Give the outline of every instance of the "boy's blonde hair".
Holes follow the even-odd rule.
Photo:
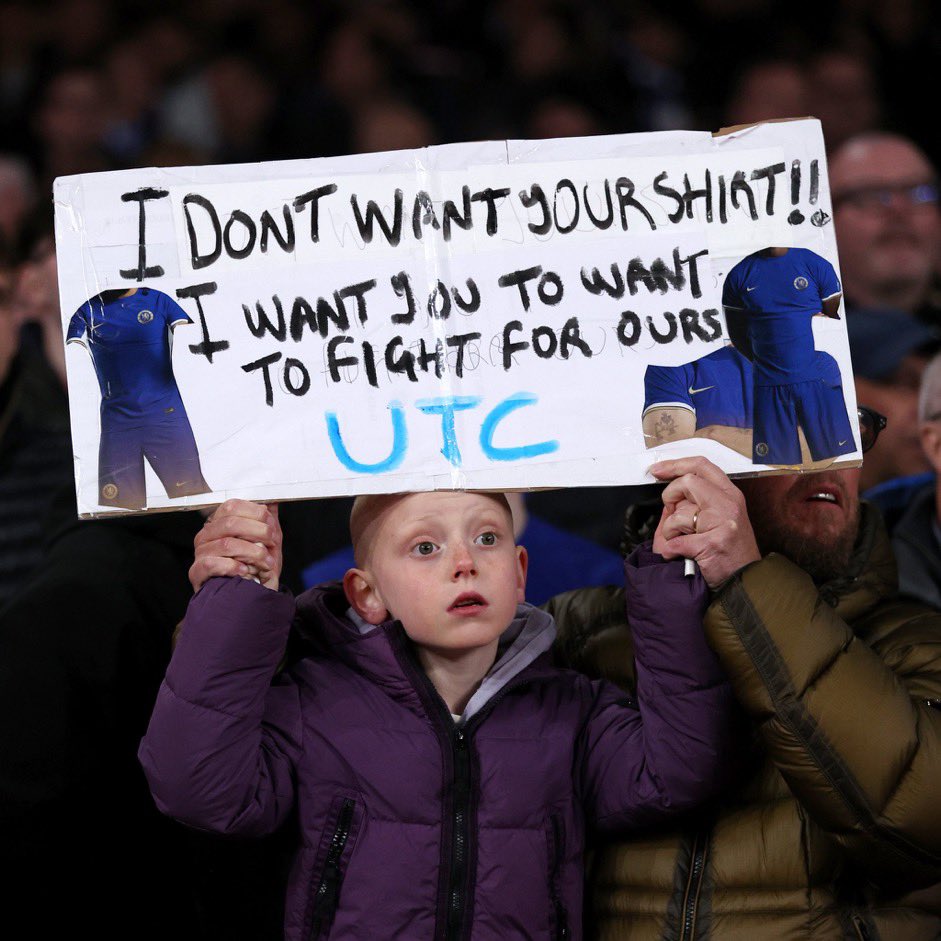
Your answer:
[[[350,533],[356,566],[361,568],[366,566],[374,534],[382,515],[392,506],[400,500],[413,494],[407,493],[361,495],[356,497],[350,515]],[[465,491],[469,493],[476,493],[493,499],[499,503],[509,516],[512,525],[513,517],[509,503],[504,493],[497,491]]]

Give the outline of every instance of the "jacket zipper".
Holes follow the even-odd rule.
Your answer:
[[[470,747],[471,733],[507,694],[528,680],[513,679],[501,689],[462,727],[455,727],[449,710],[425,672],[418,663],[405,640],[403,632],[394,646],[400,664],[421,698],[429,718],[436,718],[440,729],[449,744],[452,758],[451,838],[447,890],[445,937],[448,941],[458,941],[462,936],[467,900],[473,893],[473,886],[467,884],[470,870],[470,812],[472,800]]]
[[[865,922],[859,915],[854,914],[851,919],[854,928],[859,941],[870,941],[871,935]]]
[[[468,820],[471,799],[469,746],[472,732],[508,693],[528,681],[522,680],[516,682],[512,680],[489,700],[481,710],[471,718],[463,728],[455,728],[451,739],[454,764],[454,795],[452,805],[452,848],[448,898],[449,902],[447,933],[447,941],[456,941],[461,938],[466,904],[470,887],[465,885],[468,873],[467,846],[469,837]],[[426,675],[421,673],[428,685],[433,687]],[[441,704],[450,722],[450,712]]]
[[[425,672],[418,663],[404,638],[404,631],[394,644],[398,660],[420,698],[428,716],[437,727],[439,734],[447,743],[451,759],[452,773],[450,801],[445,798],[445,813],[450,815],[451,837],[449,847],[443,850],[440,862],[442,873],[447,865],[447,878],[444,897],[443,926],[436,925],[435,937],[439,937],[442,926],[446,941],[457,941],[461,936],[467,900],[471,887],[466,885],[469,871],[469,817],[471,801],[469,739],[467,728],[456,727],[449,710]]]
[[[452,747],[454,762],[454,780],[452,808],[452,831],[450,869],[448,884],[448,904],[447,937],[449,941],[460,938],[466,903],[466,880],[468,869],[467,851],[469,834],[468,829],[471,791],[470,782],[470,763],[467,738],[462,728],[455,728],[452,737]]]
[[[555,934],[557,941],[566,941],[569,936],[567,922],[567,914],[561,898],[559,888],[561,876],[560,871],[563,863],[564,853],[563,831],[559,815],[553,814],[551,818],[552,832],[554,847],[551,889],[551,898],[554,910],[555,920]]]
[[[314,911],[310,936],[312,940],[330,926],[336,908],[342,874],[339,864],[344,849],[348,839],[354,811],[355,803],[351,798],[345,798],[342,805],[328,851],[321,879],[315,894]]]
[[[705,869],[705,863],[709,837],[697,832],[694,838],[690,866],[683,903],[683,919],[679,941],[693,941],[696,927],[699,901]]]

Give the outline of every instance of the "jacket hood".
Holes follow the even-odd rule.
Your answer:
[[[338,659],[370,680],[395,698],[419,701],[407,663],[419,668],[410,642],[399,620],[390,620],[374,626],[355,621],[340,583],[330,583],[305,591],[296,600],[295,631],[318,655]],[[548,653],[555,639],[555,623],[549,614],[528,604],[517,606],[516,616],[501,636],[495,661],[465,709],[460,721],[465,722],[524,670],[541,660],[540,666],[550,667]]]

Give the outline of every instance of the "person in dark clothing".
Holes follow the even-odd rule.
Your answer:
[[[480,937],[580,936],[583,847],[588,824],[603,831],[634,829],[705,800],[722,785],[728,694],[702,638],[699,619],[706,586],[642,547],[624,566],[641,677],[636,704],[614,688],[554,667],[549,654],[555,631],[550,617],[523,601],[527,555],[514,541],[510,508],[503,494],[442,492],[360,497],[350,519],[356,563],[339,584],[312,589],[297,600],[278,592],[282,544],[275,510],[238,500],[224,502],[199,536],[191,577],[197,590],[139,752],[158,807],[190,825],[224,834],[265,835],[293,815],[302,840],[287,884],[286,937]],[[292,623],[305,644],[304,654],[280,672]]]
[[[941,610],[941,514],[939,510],[939,483],[938,472],[941,467],[941,355],[936,355],[923,372],[918,405],[918,425],[923,452],[934,471],[934,477],[909,494],[908,504],[891,531],[893,549],[899,564],[899,588],[903,594],[916,598]]]
[[[56,490],[72,480],[72,456],[67,402],[64,389],[37,345],[20,332],[19,318],[14,310],[14,269],[0,262],[0,610],[8,601],[42,556],[42,524]]]
[[[88,933],[98,941],[148,941],[249,938],[253,941],[273,941],[281,937],[281,876],[289,856],[285,834],[258,845],[197,834],[163,817],[154,806],[135,753],[171,652],[171,637],[192,593],[187,577],[194,536],[204,521],[200,513],[188,512],[79,521],[70,487],[61,492],[50,512],[50,537],[40,563],[0,614],[0,861],[4,874],[4,933],[10,938],[44,938]]]
[[[702,457],[654,464],[650,472],[669,483],[661,498],[675,509],[663,554],[693,557],[714,589],[704,627],[744,711],[748,729],[738,756],[744,763],[742,774],[714,805],[635,840],[607,841],[595,854],[586,892],[592,938],[719,941],[842,938],[900,941],[941,937],[941,822],[937,812],[941,774],[941,616],[929,607],[897,597],[896,565],[878,512],[858,499],[859,471],[853,468],[733,481]],[[571,666],[633,688],[632,642],[620,589],[572,591],[549,604],[560,630],[559,648]],[[737,534],[722,547],[716,542],[715,527],[726,527]]]

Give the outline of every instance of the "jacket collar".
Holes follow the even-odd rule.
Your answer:
[[[415,705],[420,701],[402,656],[410,657],[409,642],[400,622],[392,620],[373,626],[349,617],[349,604],[338,582],[310,589],[297,598],[295,630],[319,656],[340,660],[385,690],[392,697]],[[517,606],[516,616],[500,638],[496,660],[471,698],[462,717],[462,723],[481,711],[488,702],[524,671],[530,680],[542,675],[550,668],[545,656],[555,640],[555,623],[549,614],[528,604]]]
[[[839,615],[850,624],[879,600],[896,593],[898,584],[897,567],[888,536],[880,514],[873,505],[862,500],[859,533],[845,574],[820,586],[820,595],[836,609]]]

